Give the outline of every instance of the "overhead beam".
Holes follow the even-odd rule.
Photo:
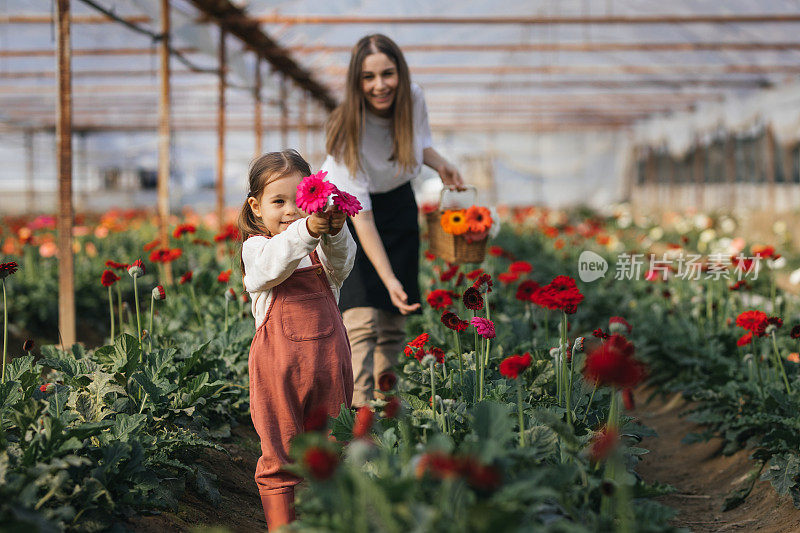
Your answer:
[[[329,88],[314,79],[309,71],[303,68],[274,40],[261,30],[257,22],[247,14],[245,10],[236,6],[229,0],[188,0],[208,16],[220,22],[227,31],[238,38],[248,47],[272,64],[274,71],[283,73],[321,102],[327,109],[332,110],[337,103]]]
[[[86,56],[143,55],[155,55],[159,53],[159,48],[79,48],[73,50],[73,57]],[[55,52],[52,48],[46,49],[32,49],[0,50],[0,58],[18,58],[41,57],[53,57]],[[201,53],[198,49],[190,47],[174,49],[180,53],[184,54]]]
[[[372,15],[356,16],[322,15],[292,15],[275,13],[252,16],[252,18],[264,24],[312,25],[359,24],[434,24],[439,25],[452,24],[509,25],[610,25],[666,24],[725,24],[796,23],[800,22],[800,13],[768,14],[750,14],[642,15],[569,16],[476,16],[466,17],[444,16],[376,16]]]
[[[800,42],[667,42],[663,43],[653,42],[637,42],[633,43],[611,42],[558,42],[554,43],[478,43],[444,44],[436,43],[402,44],[403,53],[428,52],[464,52],[468,53],[483,52],[657,52],[734,51],[763,51],[800,50]],[[296,45],[287,47],[290,52],[298,54],[321,53],[350,53],[353,47],[344,45]]]
[[[619,74],[646,75],[681,74],[749,74],[800,73],[800,65],[796,64],[772,64],[764,65],[742,64],[715,65],[703,64],[664,64],[632,65],[628,64],[610,65],[450,65],[418,66],[410,68],[411,73],[420,75],[477,75],[494,74],[498,75],[513,74],[598,75]],[[339,76],[347,73],[347,67],[332,66],[325,69],[326,73]]]
[[[55,22],[53,16],[42,14],[19,14],[17,15],[8,15],[0,16],[0,23],[13,24],[51,24]],[[69,18],[72,24],[101,24],[114,23],[117,22],[108,17],[103,15],[73,15]],[[122,17],[125,21],[134,24],[151,22],[152,19],[148,16],[128,16]]]

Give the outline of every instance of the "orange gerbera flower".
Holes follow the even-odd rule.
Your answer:
[[[473,205],[466,210],[466,218],[469,225],[469,229],[471,232],[480,233],[489,229],[492,224],[491,214],[487,208]]]
[[[448,210],[443,213],[441,219],[441,224],[445,232],[455,235],[460,235],[466,233],[470,229],[464,209],[460,210]]]

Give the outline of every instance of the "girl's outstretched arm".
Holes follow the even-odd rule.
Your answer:
[[[284,231],[270,238],[259,236],[251,237],[244,242],[242,248],[242,257],[245,269],[244,285],[248,292],[265,291],[279,284],[290,276],[303,258],[308,256],[319,243],[320,239],[312,237],[308,231],[305,216],[293,223]]]
[[[329,235],[326,243],[323,239],[318,248],[318,252],[321,260],[327,272],[331,282],[340,288],[352,269],[355,258],[357,246],[346,224],[334,235]]]

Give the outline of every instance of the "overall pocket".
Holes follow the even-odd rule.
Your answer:
[[[328,303],[326,292],[320,292],[284,297],[281,308],[281,322],[284,335],[291,340],[296,341],[314,340],[331,336],[335,326],[331,307]]]

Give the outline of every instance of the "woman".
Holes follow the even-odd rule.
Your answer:
[[[463,181],[457,169],[434,150],[422,90],[410,82],[409,69],[398,46],[385,35],[376,34],[363,37],[352,50],[344,101],[332,114],[327,125],[327,158],[322,167],[331,182],[358,197],[364,209],[347,223],[359,244],[354,267],[341,290],[340,307],[349,336],[353,358],[354,387],[353,406],[360,407],[372,400],[380,375],[394,365],[403,343],[405,316],[421,308],[418,283],[419,253],[418,211],[410,181],[418,175],[423,163],[437,171],[445,185],[454,188],[463,188]]]

